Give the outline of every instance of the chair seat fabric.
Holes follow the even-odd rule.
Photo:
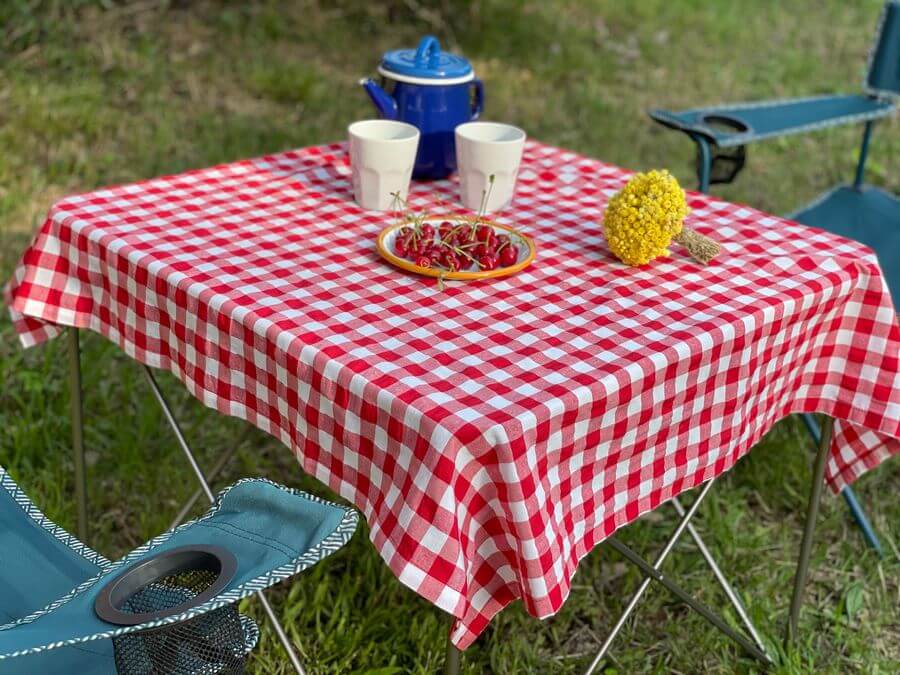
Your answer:
[[[712,143],[721,147],[737,146],[770,137],[794,133],[799,133],[842,124],[868,121],[889,115],[896,108],[893,102],[863,95],[832,95],[788,100],[758,102],[708,107],[674,112],[661,109],[649,111],[650,117],[667,126],[704,137]]]
[[[111,638],[127,633],[177,623],[237,601],[313,565],[342,547],[354,533],[359,515],[355,511],[261,479],[247,479],[223,491],[212,508],[205,515],[153,539],[114,564],[102,559],[87,578],[81,575],[91,571],[66,560],[69,580],[77,580],[44,607],[0,626],[0,675],[27,673],[106,673],[112,653]],[[212,545],[227,548],[237,559],[237,571],[226,588],[206,603],[176,615],[134,626],[124,627],[105,622],[94,612],[94,602],[102,587],[126,567],[173,548],[191,545]],[[28,519],[15,494],[28,501],[0,467],[3,491],[12,497],[0,506],[17,505],[19,516]],[[59,528],[57,533],[40,526],[33,531],[22,530],[22,539],[54,538],[62,531],[71,545],[84,546]],[[32,545],[48,547],[48,559],[66,555],[64,551],[55,551],[53,542]],[[16,518],[8,517],[2,522],[12,524]],[[0,567],[0,580],[5,579],[5,571]],[[40,579],[34,578],[30,585],[39,585]],[[27,595],[28,587],[22,587],[22,596]]]
[[[0,627],[24,617],[66,593],[79,584],[96,575],[109,564],[107,560],[57,526],[42,513],[0,466]],[[23,675],[32,674],[61,675],[71,673],[82,675],[110,675],[115,673],[112,641],[100,640],[89,645],[57,649],[24,659],[0,660],[0,675]]]
[[[100,571],[109,562],[56,526],[34,506],[4,471],[0,470],[0,495],[0,625],[19,619],[42,607]]]
[[[856,240],[868,246],[875,252],[891,293],[895,308],[900,308],[900,198],[885,191],[871,186],[863,186],[858,189],[846,185],[835,188],[788,217],[796,221]]]

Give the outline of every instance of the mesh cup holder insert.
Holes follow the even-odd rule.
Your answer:
[[[215,598],[231,581],[237,569],[237,559],[226,549],[216,546],[186,546],[169,550],[133,565],[104,585],[95,602],[95,611],[102,620],[122,626],[134,626],[179,614]],[[243,628],[235,604],[230,604],[186,620],[113,638],[117,672],[121,675],[186,675],[190,673],[242,673],[246,653]]]
[[[742,145],[735,147],[723,148],[714,144],[711,149],[710,175],[709,180],[710,184],[724,184],[731,183],[743,168],[746,162],[746,147]],[[714,131],[735,134],[741,134],[751,131],[751,126],[739,118],[719,113],[708,113],[700,116],[700,122]],[[699,175],[701,170],[702,162],[702,156],[698,147],[697,158],[697,170]]]

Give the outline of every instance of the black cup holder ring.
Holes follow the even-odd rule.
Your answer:
[[[223,547],[211,545],[193,545],[174,548],[135,563],[106,584],[101,590],[95,601],[94,611],[103,621],[122,626],[133,626],[175,615],[201,605],[215,597],[228,586],[237,571],[237,560],[233,554]],[[160,609],[148,609],[146,603],[128,607],[131,601],[150,590],[162,592],[162,596],[167,600]],[[193,575],[203,575],[205,581],[195,588],[184,587],[176,581],[182,576]]]
[[[725,131],[737,134],[743,134],[751,131],[751,126],[740,118],[719,112],[711,112],[700,115],[700,122],[710,128],[717,130]]]

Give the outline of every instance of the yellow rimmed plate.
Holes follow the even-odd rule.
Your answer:
[[[514,265],[488,270],[479,270],[474,262],[470,268],[453,271],[437,268],[427,268],[417,265],[412,261],[393,254],[394,244],[400,228],[408,226],[409,222],[399,222],[387,227],[379,234],[376,244],[379,253],[388,263],[406,271],[425,276],[450,280],[473,280],[505,277],[519,272],[527,267],[533,262],[536,253],[533,239],[520,233],[513,228],[481,218],[477,223],[491,226],[499,234],[514,234],[513,241],[518,250],[518,260]],[[440,223],[446,220],[456,223],[462,219],[458,216],[433,216],[423,220],[438,229]],[[465,218],[464,220],[475,222],[475,218]]]

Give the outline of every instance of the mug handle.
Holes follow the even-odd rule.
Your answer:
[[[483,83],[479,78],[474,78],[471,83],[474,88],[474,98],[472,103],[471,120],[477,120],[483,111],[484,105],[484,94]]]

